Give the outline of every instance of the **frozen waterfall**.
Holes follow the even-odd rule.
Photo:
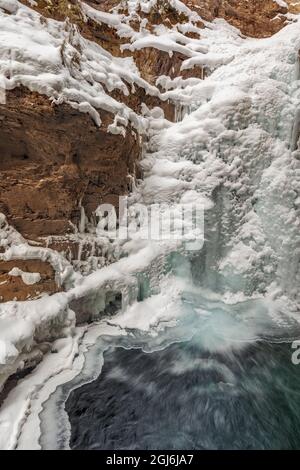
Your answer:
[[[128,200],[133,213],[139,204],[200,203],[204,209],[204,243],[200,250],[188,250],[182,241],[158,241],[139,239],[139,235],[121,244],[124,256],[115,263],[75,281],[73,289],[60,296],[64,299],[58,308],[69,308],[93,323],[75,328],[71,346],[65,338],[55,363],[48,358],[48,373],[44,375],[43,363],[15,389],[9,400],[14,400],[16,420],[6,445],[18,448],[66,448],[86,445],[91,435],[80,441],[84,419],[79,423],[75,416],[78,390],[82,387],[87,396],[100,390],[96,410],[103,403],[114,408],[116,415],[133,406],[131,394],[142,394],[142,403],[156,394],[165,401],[169,395],[158,388],[165,386],[178,406],[172,384],[191,384],[182,396],[193,416],[190,393],[198,400],[197,419],[204,419],[203,409],[207,410],[207,437],[195,436],[197,421],[189,427],[181,415],[183,433],[174,438],[180,448],[221,448],[242,447],[245,443],[233,441],[234,425],[248,432],[251,445],[255,447],[255,434],[261,435],[260,445],[270,448],[281,444],[268,441],[258,417],[265,406],[264,400],[259,402],[256,414],[247,425],[246,415],[257,389],[248,382],[252,354],[257,359],[255,372],[266,398],[274,376],[263,367],[270,360],[270,370],[279,376],[275,394],[277,400],[285,381],[298,380],[288,362],[290,342],[300,336],[300,163],[298,146],[300,97],[299,64],[299,22],[292,23],[270,39],[242,39],[236,30],[220,20],[203,30],[201,41],[211,54],[222,58],[205,80],[184,88],[168,91],[184,104],[177,109],[177,123],[169,124],[159,112],[148,115],[150,136],[142,163],[144,179]],[[164,435],[160,436],[152,417],[158,402],[155,398],[153,410],[145,414],[153,433],[148,437],[141,423],[141,440],[123,440],[119,433],[113,442],[115,448],[156,445],[155,434],[168,446],[167,434],[174,425],[174,416],[163,416],[161,425]],[[93,429],[94,434],[103,425],[118,427],[102,409]],[[116,400],[108,396],[107,385],[124,391],[121,411]],[[92,440],[89,448],[100,448],[112,436],[101,428],[101,440]],[[22,420],[23,395],[30,396],[31,412],[26,420]],[[198,370],[197,391],[189,375],[189,369]],[[240,396],[241,416],[239,423],[235,411],[236,396]],[[159,375],[157,384],[146,374],[147,367]],[[79,416],[85,416],[85,394],[80,402]],[[123,435],[132,430],[132,423],[126,413],[124,420],[129,424]],[[224,434],[223,445],[214,433],[217,428]],[[158,367],[159,362],[165,367],[166,381]],[[0,424],[8,420],[5,410],[0,417]],[[278,432],[278,423],[272,421],[271,426]],[[142,419],[143,411],[137,410],[138,419]],[[127,359],[133,367],[129,370],[126,365]]]

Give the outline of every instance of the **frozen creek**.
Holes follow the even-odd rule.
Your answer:
[[[198,251],[189,251],[180,243],[148,243],[137,237],[126,244],[128,257],[79,281],[69,292],[52,297],[52,309],[66,308],[76,302],[95,316],[105,310],[105,301],[122,294],[123,308],[112,316],[105,316],[86,327],[76,328],[72,335],[56,342],[56,353],[46,355],[42,363],[11,392],[0,412],[1,446],[13,448],[113,448],[117,449],[166,448],[190,449],[231,448],[300,448],[300,367],[293,364],[291,342],[300,338],[300,217],[300,172],[299,125],[300,86],[299,73],[300,25],[295,22],[270,39],[258,40],[241,38],[236,30],[221,20],[203,31],[201,43],[208,50],[206,59],[213,71],[204,81],[181,83],[172,90],[182,102],[181,121],[172,125],[166,122],[158,111],[148,115],[150,140],[143,162],[145,179],[130,198],[133,212],[139,203],[201,202],[205,210],[205,243]]]

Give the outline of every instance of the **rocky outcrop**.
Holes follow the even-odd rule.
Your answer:
[[[49,263],[38,260],[13,260],[11,261],[0,261],[0,301],[5,302],[13,300],[17,300],[22,301],[39,297],[43,294],[52,294],[59,291],[60,289],[55,280],[55,273],[53,268]]]
[[[130,176],[138,176],[137,164],[140,151],[139,137],[129,126],[125,137],[108,133],[107,126],[112,123],[113,117],[108,113],[102,112],[102,128],[98,128],[87,114],[78,111],[65,104],[57,106],[51,104],[47,97],[29,91],[24,88],[17,88],[7,94],[7,103],[0,106],[0,160],[1,182],[0,211],[6,214],[9,222],[28,240],[48,235],[61,235],[73,231],[80,218],[81,203],[89,217],[101,202],[116,202],[119,195],[124,195],[130,190],[131,180]]]
[[[273,0],[250,0],[185,0],[185,3],[192,9],[196,10],[206,21],[211,21],[218,17],[223,18],[231,24],[239,29],[244,35],[259,38],[267,37],[271,36],[277,32],[286,24],[287,20],[286,15],[288,11],[295,12],[299,6],[297,1],[291,1],[287,2],[289,9]]]
[[[83,212],[92,221],[97,205],[108,202],[118,206],[118,197],[130,192],[133,179],[141,177],[139,166],[142,136],[129,123],[124,134],[106,132],[114,120],[114,115],[105,110],[101,110],[101,128],[97,126],[89,115],[76,110],[66,103],[54,104],[45,96],[20,86],[7,92],[6,103],[0,106],[0,211],[6,215],[8,222],[27,239],[62,252],[72,259],[91,253],[101,254],[101,248],[95,247],[93,241],[82,250],[77,241],[70,238],[79,224]],[[178,31],[190,38],[198,38],[205,21],[221,18],[240,29],[242,34],[254,37],[264,37],[271,36],[286,24],[288,8],[272,0],[183,0],[184,4],[199,14],[203,21],[189,18],[186,13],[180,12],[168,0],[159,0],[148,13],[139,8],[134,16],[129,18],[127,3],[116,0],[94,0],[85,2],[96,10],[108,12],[114,7],[123,14],[127,25],[134,32],[146,27],[152,34],[158,25],[171,29],[178,25]],[[201,66],[181,71],[182,62],[188,57],[177,51],[171,54],[154,47],[143,47],[138,50],[122,47],[130,42],[130,38],[118,33],[116,26],[92,19],[84,14],[80,3],[76,0],[41,0],[30,2],[22,2],[42,14],[41,21],[51,18],[75,24],[83,37],[98,44],[115,57],[132,57],[142,78],[154,86],[158,77],[164,75],[174,78],[204,78],[205,72]],[[41,274],[41,281],[35,286],[25,286],[21,277],[9,276],[10,264],[2,266],[0,273],[0,301],[33,298],[44,292],[56,292],[57,288],[52,270],[41,262],[38,270]],[[149,94],[144,86],[135,83],[128,95],[118,88],[106,90],[107,94],[140,115],[143,103],[150,108],[157,106],[163,109],[166,118],[173,122],[175,114],[175,103],[160,98],[159,93]],[[289,0],[289,12],[300,12],[300,2]],[[191,22],[195,30],[181,30],[180,26]],[[36,269],[19,260],[19,269]]]

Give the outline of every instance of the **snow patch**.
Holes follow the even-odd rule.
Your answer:
[[[8,274],[8,275],[17,277],[20,276],[21,276],[23,282],[27,285],[33,285],[41,281],[41,277],[40,273],[25,272],[20,269],[16,267],[14,267]]]

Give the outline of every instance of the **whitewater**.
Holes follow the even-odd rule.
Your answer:
[[[0,410],[0,448],[18,449],[81,448],[147,449],[160,448],[295,448],[300,444],[299,371],[292,361],[292,342],[300,339],[300,129],[299,111],[300,102],[300,20],[296,16],[293,22],[269,39],[242,38],[239,31],[222,20],[216,20],[201,31],[201,39],[191,42],[197,53],[183,63],[183,68],[201,64],[207,71],[205,80],[159,79],[169,97],[174,96],[179,104],[176,124],[166,121],[160,109],[145,110],[148,138],[142,163],[144,178],[129,198],[130,210],[137,213],[139,204],[202,203],[204,210],[204,243],[198,250],[188,250],[183,241],[145,241],[138,234],[120,245],[125,255],[116,263],[83,277],[74,273],[65,260],[55,259],[63,275],[70,278],[70,290],[30,302],[12,302],[0,307],[1,339],[6,344],[0,351],[0,362],[8,369],[19,358],[19,351],[45,329],[64,329],[64,337],[55,341],[41,363],[9,393]],[[90,312],[96,321],[86,325],[75,327],[73,307]],[[6,257],[30,256],[29,248],[21,243],[8,251]],[[162,29],[154,46],[166,51],[171,40]],[[104,315],[107,303],[114,303],[121,296],[121,304],[114,315]],[[136,39],[130,48],[153,46],[153,38]],[[95,410],[87,410],[89,395],[97,396]],[[8,231],[5,221],[1,221],[0,230]]]

